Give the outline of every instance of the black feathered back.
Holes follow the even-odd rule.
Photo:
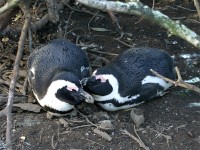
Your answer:
[[[117,78],[120,85],[119,86],[119,90],[122,97],[129,95],[129,96],[133,96],[139,93],[140,93],[140,89],[142,80],[148,75],[155,76],[150,72],[150,68],[162,75],[168,78],[173,79],[175,78],[174,74],[173,65],[173,61],[172,59],[167,52],[158,49],[152,48],[132,48],[130,49],[125,51],[121,54],[113,61],[108,65],[102,68],[98,69],[97,73],[95,74],[112,74]]]
[[[45,45],[40,47],[33,52],[29,57],[27,64],[29,71],[33,66],[35,69],[36,73],[35,79],[31,79],[31,74],[29,80],[31,83],[33,90],[33,91],[37,92],[37,94],[41,99],[46,93],[46,91],[51,82],[52,79],[56,73],[61,72],[68,72],[72,73],[80,79],[87,77],[90,75],[89,70],[85,70],[81,72],[81,67],[83,67],[82,70],[85,68],[89,67],[89,64],[88,59],[84,51],[83,51],[78,47],[74,44],[64,39],[58,39],[50,41],[47,45]]]

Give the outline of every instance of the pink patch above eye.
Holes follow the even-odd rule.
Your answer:
[[[98,75],[97,74],[96,79],[100,79],[102,83],[106,82],[106,81],[105,77],[104,79],[102,75]]]
[[[72,91],[73,90],[78,91],[78,87],[74,85],[70,85],[72,86],[67,86],[67,90]]]

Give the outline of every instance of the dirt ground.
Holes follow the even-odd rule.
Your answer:
[[[97,106],[90,104],[83,104],[77,107],[84,116],[79,113],[74,113],[68,116],[62,117],[64,121],[57,117],[48,120],[44,111],[37,113],[26,111],[15,110],[12,115],[13,117],[13,128],[12,132],[13,142],[13,149],[38,150],[48,149],[69,150],[79,149],[82,150],[103,150],[134,150],[141,149],[138,143],[129,136],[123,133],[123,129],[137,137],[137,133],[146,146],[153,150],[195,150],[200,149],[200,107],[190,106],[191,103],[200,103],[200,94],[178,87],[172,87],[166,95],[136,107],[144,111],[145,123],[138,128],[134,129],[134,123],[130,116],[130,110],[119,111],[115,112],[107,112]],[[122,37],[119,29],[113,25],[111,20],[107,13],[100,12],[92,19],[93,15],[81,12],[73,11],[66,6],[60,13],[60,20],[58,24],[49,23],[35,33],[33,33],[33,47],[43,44],[52,39],[62,36],[84,47],[93,44],[98,45],[94,48],[87,48],[88,55],[91,61],[93,69],[105,64],[100,61],[96,60],[96,56],[100,56],[109,60],[113,59],[115,55],[129,48],[128,46],[141,47],[153,47],[163,49],[167,51],[175,57],[176,64],[179,68],[183,79],[191,79],[195,77],[199,77],[200,68],[200,51],[185,41],[175,36],[168,36],[168,32],[164,29],[140,17],[132,15],[116,14],[117,17],[124,33]],[[175,20],[179,20],[198,34],[200,35],[199,20],[193,8],[183,9],[188,7],[172,3],[170,4],[156,3],[155,7]],[[3,61],[16,54],[18,39],[10,38],[8,42],[3,45],[4,48],[14,46],[11,50],[6,53],[2,49],[0,63],[3,64]],[[109,120],[113,126],[109,129],[105,130],[98,128],[101,131],[108,134],[112,139],[108,140],[93,131],[99,122],[105,120]],[[0,118],[0,149],[3,149],[1,143],[5,143],[6,123],[6,117]],[[29,53],[28,48],[26,48],[20,70],[24,70]],[[198,54],[190,59],[185,59],[179,56],[182,54]],[[5,94],[8,90],[8,86],[1,84],[1,94]],[[10,59],[10,63],[6,64],[7,70],[12,69],[12,64],[14,59]],[[12,24],[13,27],[16,24],[20,25],[21,18]],[[19,77],[19,83],[23,84],[25,78]],[[85,10],[95,13],[97,10],[87,9]],[[194,84],[200,87],[200,81]],[[3,109],[6,105],[2,105],[0,108]],[[33,16],[33,20],[38,18],[35,18],[39,16]],[[29,96],[33,94],[29,92]],[[21,93],[17,90],[16,93]],[[101,52],[94,52],[96,50]]]

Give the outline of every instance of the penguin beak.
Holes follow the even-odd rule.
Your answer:
[[[85,102],[90,103],[94,103],[94,98],[88,93],[81,88],[79,90],[80,95],[84,98],[82,99],[85,99]]]
[[[88,78],[83,78],[80,82],[82,86],[86,86],[87,82],[88,82]]]
[[[82,86],[84,87],[85,86],[93,86],[97,85],[98,82],[99,81],[100,84],[101,82],[100,83],[101,79],[97,79],[96,76],[90,76],[92,77],[84,78],[80,81]],[[98,81],[97,81],[97,80],[98,80]]]

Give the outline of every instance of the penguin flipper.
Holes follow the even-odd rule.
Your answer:
[[[140,89],[140,98],[144,100],[145,101],[147,101],[153,99],[153,98],[161,96],[165,94],[164,92],[164,88],[159,85],[160,84],[154,83],[145,83],[147,84],[143,84]]]

